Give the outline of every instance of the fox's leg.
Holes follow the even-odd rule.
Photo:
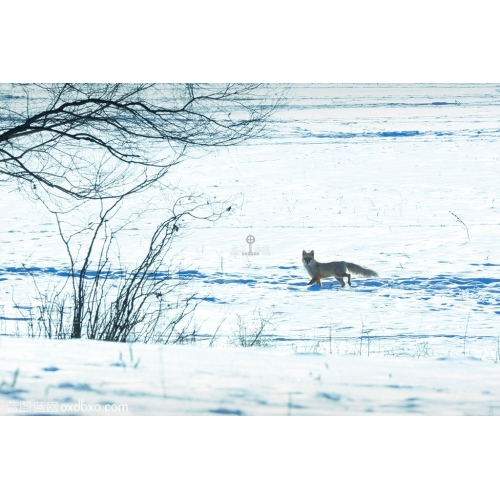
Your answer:
[[[345,283],[343,279],[344,278],[335,277],[335,279],[336,279],[341,283],[342,287],[345,287]]]
[[[321,286],[321,282],[319,278],[312,278],[308,284],[307,285],[307,286],[314,285],[312,284],[317,283],[320,288]]]
[[[343,283],[343,288],[345,285],[343,279],[338,279],[340,278],[347,278],[349,286],[351,286],[351,274],[345,272],[338,277],[335,278],[337,279],[342,283]]]

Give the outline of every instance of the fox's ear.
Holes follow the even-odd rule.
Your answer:
[[[310,254],[312,258],[313,257],[314,259],[314,250],[311,250]]]
[[[304,250],[303,249],[302,255],[304,256],[307,252]]]

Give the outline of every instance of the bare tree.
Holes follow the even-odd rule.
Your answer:
[[[166,257],[173,240],[189,217],[213,221],[229,210],[230,206],[203,201],[199,195],[186,195],[177,189],[172,189],[169,206],[164,213],[169,214],[153,233],[143,259],[132,269],[117,268],[116,256],[120,251],[118,235],[130,221],[115,222],[120,210],[139,193],[155,186],[165,186],[164,179],[170,168],[190,156],[213,148],[240,144],[261,134],[283,98],[282,89],[267,85],[253,84],[15,84],[0,86],[0,180],[17,182],[54,215],[68,258],[68,280],[56,289],[44,290],[35,282],[35,288],[40,305],[38,318],[30,317],[30,323],[46,336],[80,338],[85,335],[90,338],[117,341],[138,340],[164,342],[182,342],[187,338],[191,315],[201,298],[192,295],[183,297],[178,290],[186,281]],[[76,213],[92,213],[89,220],[76,227]]]
[[[238,144],[260,134],[282,98],[282,92],[273,86],[257,84],[2,84],[0,90],[0,178],[18,180],[23,187],[37,190],[37,196],[53,200],[58,198],[95,199],[115,198],[145,190],[163,178],[171,167],[196,150]]]
[[[189,217],[198,217],[199,208],[203,210],[205,220],[215,220],[221,217],[220,210],[210,211],[211,207],[201,206],[191,203],[185,207],[182,196],[176,200],[169,217],[157,226],[150,239],[143,257],[133,269],[115,268],[110,255],[113,246],[116,242],[120,232],[128,225],[129,220],[111,228],[111,222],[118,211],[121,200],[115,202],[108,208],[101,211],[94,225],[85,229],[90,234],[90,242],[79,260],[71,243],[72,236],[79,235],[74,231],[68,238],[64,232],[61,221],[57,218],[60,235],[66,247],[71,265],[69,275],[72,289],[71,300],[72,311],[71,338],[81,338],[83,334],[92,339],[112,341],[131,341],[182,342],[188,337],[187,329],[190,325],[191,316],[201,299],[194,294],[183,295],[181,290],[187,281],[178,268],[165,260],[175,236]]]
[[[67,214],[54,212],[60,237],[68,256],[67,278],[57,285],[43,288],[35,275],[31,273],[38,304],[35,315],[29,310],[27,326],[29,336],[42,335],[49,338],[86,338],[110,341],[136,341],[170,343],[184,343],[190,339],[195,341],[195,329],[192,325],[192,314],[204,298],[190,289],[191,276],[181,271],[180,265],[174,265],[168,256],[172,243],[178,234],[189,225],[189,219],[193,218],[213,222],[219,219],[223,213],[220,203],[207,203],[199,197],[179,196],[170,208],[170,213],[153,231],[145,245],[139,245],[143,250],[138,262],[131,268],[121,264],[121,250],[120,237],[132,223],[139,221],[144,214],[140,212],[133,218],[126,214],[125,218],[117,218],[125,200],[99,200],[101,210],[90,214],[90,222],[75,227],[73,213],[65,221]]]

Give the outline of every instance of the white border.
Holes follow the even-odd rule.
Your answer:
[[[412,2],[380,1],[313,1],[297,3],[272,0],[238,3],[226,1],[154,2],[150,0],[120,4],[106,0],[69,3],[58,0],[35,2],[31,0],[3,5],[1,38],[3,49],[0,78],[2,82],[63,81],[144,81],[173,82],[196,81],[313,82],[497,82],[500,76],[500,66],[496,64],[498,40],[497,18],[492,3],[482,1],[459,3],[441,0]]]

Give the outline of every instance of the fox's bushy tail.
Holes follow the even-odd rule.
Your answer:
[[[379,275],[374,271],[370,269],[363,267],[353,263],[346,263],[348,270],[352,273],[366,277],[375,277]]]

